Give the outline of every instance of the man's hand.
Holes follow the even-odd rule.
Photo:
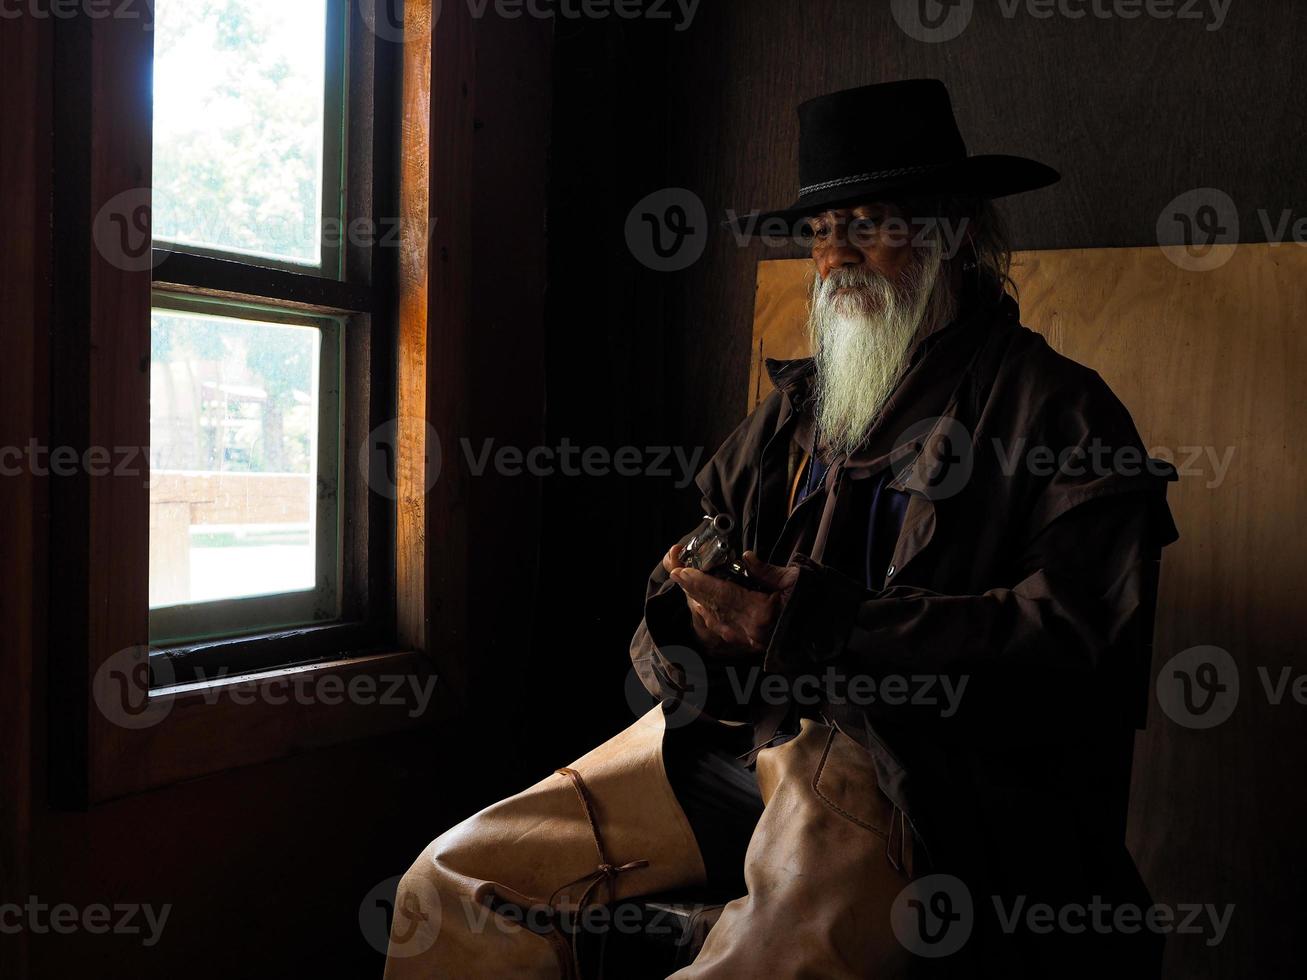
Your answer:
[[[722,655],[750,655],[766,650],[775,623],[798,578],[798,568],[768,565],[750,551],[742,557],[750,576],[771,591],[755,591],[697,570],[684,567],[681,562],[681,548],[679,544],[670,549],[662,563],[672,579],[685,592],[696,635],[707,652]]]

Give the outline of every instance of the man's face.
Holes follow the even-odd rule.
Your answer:
[[[942,250],[932,237],[915,245],[903,211],[883,203],[825,212],[810,221],[815,269],[808,324],[815,365],[818,435],[824,446],[850,453],[861,443],[906,367],[913,339],[953,317],[953,297],[946,280],[941,279]]]
[[[889,202],[873,202],[852,207],[826,211],[810,220],[811,253],[819,278],[824,282],[834,270],[843,269],[860,272],[871,271],[894,283],[898,282],[906,269],[913,261],[912,235],[909,230],[910,219],[901,207]],[[838,288],[837,295],[850,290]]]

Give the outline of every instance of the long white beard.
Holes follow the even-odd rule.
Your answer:
[[[825,280],[816,275],[811,295],[808,328],[816,369],[816,415],[818,443],[837,452],[852,452],[861,444],[905,370],[914,337],[947,324],[956,312],[956,300],[946,279],[941,277],[942,257],[938,246],[918,250],[914,262],[895,283],[867,267],[832,270]],[[836,290],[847,286],[857,291],[837,294]]]

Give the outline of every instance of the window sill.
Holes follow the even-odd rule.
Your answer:
[[[335,744],[428,726],[448,708],[439,697],[436,675],[426,657],[416,651],[379,653],[279,669],[242,673],[150,690],[147,703],[137,712],[119,712],[112,703],[98,713],[99,737],[94,739],[89,802],[101,802],[233,768],[260,763]]]
[[[388,649],[379,642],[379,629],[365,622],[334,622],[330,624],[289,627],[243,635],[180,643],[151,643],[151,690],[155,691],[221,678],[235,674],[247,675],[308,665],[362,658]]]

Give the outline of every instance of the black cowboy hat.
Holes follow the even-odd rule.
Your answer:
[[[994,198],[1048,186],[1060,179],[1058,171],[1036,161],[1010,155],[968,155],[954,117],[950,96],[942,81],[932,79],[917,79],[870,85],[829,94],[804,102],[798,109],[800,125],[799,158],[800,187],[798,199],[791,207],[735,219],[736,226],[753,234],[763,234],[780,219],[788,227],[824,211],[857,203],[923,194],[950,194]]]

